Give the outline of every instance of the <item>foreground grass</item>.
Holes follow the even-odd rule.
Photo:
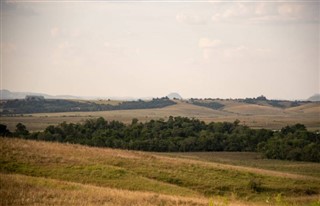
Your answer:
[[[50,196],[59,197],[59,193],[66,190],[76,200],[60,197],[61,204],[68,204],[82,199],[77,197],[85,193],[87,187],[99,188],[106,192],[123,190],[127,192],[134,191],[138,194],[147,193],[146,202],[141,201],[130,205],[176,205],[170,198],[177,198],[184,201],[180,205],[198,205],[209,204],[209,199],[229,204],[251,203],[255,205],[260,204],[279,204],[283,202],[298,205],[315,203],[319,200],[320,186],[320,178],[306,174],[297,175],[286,172],[277,172],[266,170],[256,170],[250,167],[240,167],[207,161],[201,161],[190,158],[169,157],[150,153],[109,149],[92,148],[84,146],[52,143],[14,139],[0,138],[1,199],[6,199],[9,205],[13,197],[18,201],[29,195],[28,190],[23,188],[28,187],[34,196],[41,199],[41,191],[47,191],[42,195],[45,201],[50,201]],[[158,200],[153,203],[148,203],[154,194],[161,195],[170,199]],[[106,205],[128,205],[110,199],[111,203]],[[90,199],[95,192],[89,193],[89,197],[85,195],[83,199]],[[100,205],[99,202],[83,202],[89,204]],[[56,185],[53,190],[48,190],[52,184]],[[125,199],[123,194],[124,202],[132,201]],[[189,200],[183,198],[191,198],[189,203],[185,202]],[[64,188],[63,184],[67,184],[67,189]],[[101,204],[105,201],[102,196]],[[17,196],[20,190],[22,194]],[[78,186],[82,189],[77,190]]]
[[[147,206],[160,205],[167,205],[172,206],[181,205],[189,205],[200,206],[207,205],[208,201],[203,198],[193,198],[177,196],[170,196],[147,192],[134,192],[126,190],[121,190],[76,183],[50,179],[46,178],[25,176],[24,175],[0,174],[0,179],[1,187],[0,189],[1,205],[105,205],[112,206],[121,205],[132,206],[143,205]]]

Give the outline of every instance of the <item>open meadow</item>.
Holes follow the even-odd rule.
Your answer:
[[[188,153],[155,153],[110,149],[94,148],[85,146],[26,140],[11,138],[0,138],[0,193],[1,205],[44,205],[48,204],[61,205],[320,205],[320,167],[319,163],[293,162],[261,159],[256,153]],[[291,171],[289,167],[298,167]],[[250,159],[250,163],[244,162]]]
[[[170,116],[181,116],[185,117],[196,118],[206,122],[220,122],[225,121],[232,122],[239,118],[240,124],[244,124],[254,128],[264,128],[277,130],[287,125],[292,125],[298,123],[306,125],[309,130],[320,130],[320,103],[308,103],[300,106],[287,108],[278,108],[269,106],[241,103],[230,100],[223,100],[222,103],[226,106],[221,109],[217,110],[195,105],[181,101],[176,100],[177,104],[163,108],[151,109],[120,110],[108,111],[84,112],[72,112],[50,113],[39,113],[10,116],[1,116],[0,121],[1,124],[6,124],[11,131],[15,129],[15,125],[20,122],[27,126],[28,130],[33,131],[43,130],[50,125],[56,125],[64,121],[68,123],[73,123],[84,122],[86,119],[102,117],[109,121],[112,120],[117,120],[126,123],[131,123],[132,118],[137,118],[142,122],[161,118],[166,119]]]

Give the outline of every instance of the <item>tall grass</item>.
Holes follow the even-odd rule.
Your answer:
[[[162,194],[147,192],[134,192],[126,190],[121,190],[76,183],[57,180],[47,178],[33,177],[21,175],[4,174],[0,174],[0,180],[1,186],[0,191],[1,205],[97,205],[120,206],[120,205],[133,206],[143,205],[147,206],[162,205],[174,206],[178,205],[185,206],[191,205],[198,206],[203,206],[207,205],[207,200],[203,198],[191,198],[187,197],[163,195]]]
[[[73,204],[72,201],[81,202],[80,194],[84,194],[83,185],[113,191],[127,191],[153,194],[146,197],[146,204],[140,198],[140,203],[135,205],[152,205],[147,203],[154,194],[171,198],[162,200],[158,199],[154,205],[173,205],[177,202],[170,202],[172,198],[178,196],[179,200],[189,201],[189,197],[191,202],[177,204],[184,205],[204,205],[209,204],[209,199],[219,202],[227,200],[229,204],[242,203],[246,205],[250,204],[254,205],[265,204],[267,199],[272,204],[276,204],[276,197],[280,192],[284,201],[294,204],[295,202],[303,204],[316,201],[320,192],[320,181],[317,177],[305,178],[309,176],[277,172],[263,172],[250,167],[241,167],[213,162],[195,160],[186,158],[169,157],[151,153],[110,149],[92,148],[84,146],[32,141],[28,140],[0,138],[1,199],[9,200],[13,198],[20,202],[27,201],[29,205],[39,200],[32,200],[28,202],[25,198],[32,195],[37,199],[43,196],[45,201],[50,201],[51,196],[62,204]],[[84,203],[100,205],[104,202],[91,202],[90,198],[94,199],[95,192],[89,192],[83,199]],[[259,180],[258,190],[252,189],[250,185],[250,180]],[[59,194],[65,192],[71,196],[62,196],[59,201]],[[30,188],[33,194],[29,194],[26,188]],[[121,205],[120,203],[112,199],[115,205]],[[123,195],[124,201],[131,201],[126,199],[126,195]],[[85,202],[86,198],[90,202]]]

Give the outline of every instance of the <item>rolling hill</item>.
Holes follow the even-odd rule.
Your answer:
[[[180,99],[181,101],[182,97],[181,98],[180,94],[173,92],[175,93],[171,93],[166,96],[170,99]]]
[[[316,101],[314,102],[318,101],[319,103],[320,99],[320,94],[316,94],[308,98],[309,101]]]
[[[214,205],[257,205],[294,204],[301,205],[318,201],[320,190],[320,179],[319,175],[320,168],[318,163],[299,163],[299,171],[289,169],[295,162],[268,160],[279,171],[266,167],[263,159],[258,159],[255,153],[241,154],[206,153],[210,159],[202,156],[189,156],[185,153],[177,154],[161,154],[122,150],[93,148],[79,145],[62,144],[16,139],[0,138],[0,197],[5,205],[22,205],[46,204],[65,205],[69,204],[92,205]],[[243,159],[255,158],[256,162],[254,167],[242,164]],[[214,159],[215,155],[228,161],[222,162]]]
[[[20,122],[26,125],[28,129],[33,131],[42,130],[48,126],[53,124],[55,125],[64,121],[73,123],[82,122],[86,119],[93,118],[103,117],[108,120],[118,120],[129,124],[134,117],[142,121],[148,121],[152,119],[157,119],[161,118],[165,119],[171,116],[182,116],[192,118],[196,118],[208,122],[214,121],[215,122],[227,121],[232,122],[238,119],[244,124],[254,128],[265,128],[277,130],[287,125],[292,125],[298,123],[304,124],[311,130],[315,130],[320,129],[320,103],[305,103],[299,106],[286,108],[273,107],[269,105],[261,105],[251,104],[230,100],[214,100],[224,105],[223,109],[212,109],[207,107],[195,105],[182,100],[174,100],[176,104],[162,108],[149,109],[129,110],[100,111],[82,112],[78,111],[54,113],[36,113],[28,115],[1,116],[0,123],[8,125],[10,130],[14,130],[16,124]],[[99,101],[94,101],[95,104],[100,104]],[[111,104],[108,100],[105,104]],[[114,102],[113,104],[118,104],[118,102]],[[92,101],[84,101],[89,103]]]

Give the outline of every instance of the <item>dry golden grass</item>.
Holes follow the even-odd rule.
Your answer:
[[[67,205],[86,205],[129,206],[153,206],[157,205],[162,206],[206,206],[210,204],[217,206],[223,206],[227,205],[232,206],[241,206],[266,205],[259,203],[245,203],[237,201],[227,202],[221,198],[214,199],[166,195],[148,192],[130,191],[126,190],[114,189],[106,187],[99,187],[90,185],[38,177],[32,177],[23,175],[11,174],[4,174],[0,173],[0,182],[1,186],[0,191],[1,205]]]
[[[27,161],[30,163],[38,163],[40,162],[47,165],[59,163],[60,164],[90,164],[94,160],[95,163],[103,163],[107,157],[108,159],[116,158],[125,159],[148,160],[153,161],[157,160],[169,165],[176,165],[178,166],[182,164],[194,164],[212,167],[225,170],[234,170],[279,177],[284,177],[294,179],[303,179],[320,180],[319,178],[303,175],[294,174],[250,167],[240,166],[228,164],[212,162],[197,160],[193,158],[188,158],[188,154],[182,153],[181,159],[179,156],[172,157],[164,156],[160,154],[135,151],[130,151],[117,149],[101,148],[95,148],[73,144],[69,144],[51,143],[39,141],[31,141],[20,139],[13,141],[10,139],[0,139],[0,148],[2,151],[2,155],[12,155],[12,152],[8,151],[11,148],[17,148],[13,154],[19,156],[20,161]],[[35,151],[37,151],[39,158],[34,157]],[[56,160],[56,162],[52,162],[52,160]]]
[[[271,170],[211,161],[198,160],[191,157],[170,157],[152,153],[111,149],[94,148],[86,146],[4,138],[0,138],[0,181],[1,185],[0,192],[1,205],[119,205],[209,205],[210,198],[218,205],[266,205],[265,200],[269,198],[272,204],[275,203],[275,198],[278,193],[285,194],[285,199],[294,203],[300,202],[304,204],[319,199],[319,195],[311,195],[303,192],[310,190],[314,194],[319,194],[320,189],[318,176],[311,176]],[[250,178],[260,178],[266,191],[262,193],[258,193],[248,190],[247,183]]]
[[[258,105],[254,104],[238,104],[234,105],[226,106],[224,110],[227,111],[243,115],[278,115],[282,113],[282,114],[284,113],[283,109],[267,106]]]
[[[307,112],[309,111],[318,112],[319,114],[320,110],[320,103],[316,102],[311,103],[305,104],[304,104],[300,106],[289,108],[286,110],[290,111],[303,112]]]
[[[180,205],[189,206],[187,205],[201,206],[208,205],[208,199],[202,198],[175,196],[166,195],[148,192],[131,191],[118,189],[114,189],[106,187],[99,187],[90,185],[38,177],[32,177],[23,175],[11,174],[0,174],[0,180],[1,186],[0,191],[1,205],[97,205],[120,206],[141,206],[139,205],[150,206],[159,205],[176,206]]]

